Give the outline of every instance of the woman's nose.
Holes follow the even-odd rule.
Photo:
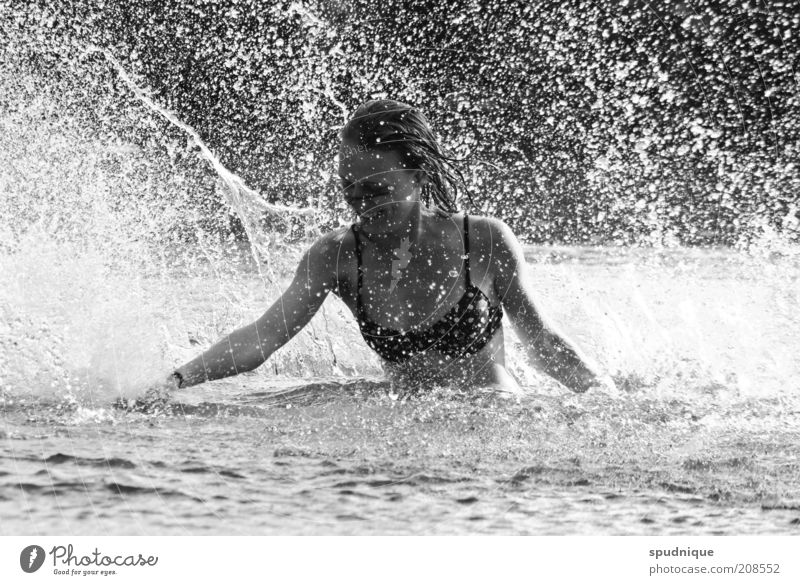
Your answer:
[[[371,198],[374,194],[370,189],[356,184],[349,188],[345,193],[345,201],[352,206],[359,208],[364,207],[367,200]]]
[[[375,190],[374,188],[356,184],[353,190],[353,197],[364,199],[369,198],[375,195]]]

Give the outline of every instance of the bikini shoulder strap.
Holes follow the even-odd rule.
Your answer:
[[[353,224],[352,228],[354,237],[356,261],[357,261],[357,275],[356,298],[357,316],[360,321],[365,321],[361,297],[361,293],[363,281],[363,271],[360,241],[357,224]]]
[[[469,235],[468,220],[468,216],[465,212],[464,217],[464,265],[467,287],[471,286],[470,262],[469,259]]]

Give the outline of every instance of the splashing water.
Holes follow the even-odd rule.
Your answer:
[[[476,55],[491,59],[497,47],[474,46],[475,52],[409,39],[413,49],[386,62],[382,21],[369,23],[369,41],[336,3],[290,2],[262,14],[247,2],[200,9],[183,2],[132,41],[127,29],[148,15],[135,3],[125,19],[96,7],[83,21],[46,2],[19,9],[4,7],[0,66],[0,410],[3,416],[0,480],[10,498],[0,498],[3,531],[91,533],[366,533],[688,533],[797,532],[800,476],[800,367],[797,204],[786,196],[799,185],[791,153],[760,149],[758,98],[744,96],[741,114],[753,130],[745,137],[712,125],[694,105],[678,116],[671,103],[691,104],[693,84],[706,80],[707,108],[721,108],[716,73],[690,83],[676,76],[680,51],[609,56],[603,38],[625,45],[647,19],[646,13],[580,14],[569,1],[535,18],[519,13],[520,26],[539,30],[545,53],[527,52],[508,26],[509,57],[479,84]],[[484,159],[466,174],[481,210],[504,216],[523,239],[543,311],[616,376],[622,396],[573,396],[527,367],[512,331],[507,338],[509,368],[527,390],[522,398],[447,389],[402,401],[386,392],[377,358],[366,349],[343,303],[331,297],[307,328],[256,372],[182,391],[154,412],[125,412],[110,407],[116,397],[135,398],[163,374],[266,309],[287,282],[311,236],[349,220],[332,186],[334,131],[364,96],[385,94],[427,104],[451,151]],[[785,134],[798,113],[781,83],[781,64],[771,63],[772,98],[786,107],[773,123]],[[545,105],[517,81],[544,64],[554,72]],[[452,39],[462,38],[476,22],[468,13],[449,16]],[[509,119],[502,92],[528,104],[526,116]],[[163,33],[174,19],[188,40],[165,44]],[[773,23],[791,50],[778,12],[750,18]],[[709,25],[702,11],[698,19],[687,13],[683,30]],[[449,67],[460,68],[465,86],[447,85]],[[708,58],[690,37],[684,43],[699,63]],[[664,105],[661,120],[649,112],[655,99]],[[496,6],[498,24],[507,22],[506,7]],[[584,152],[572,142],[572,135],[586,136]],[[527,117],[551,131],[536,134]],[[643,38],[665,43],[657,29]],[[428,32],[445,22],[434,14]],[[410,11],[397,17],[418,23]]]

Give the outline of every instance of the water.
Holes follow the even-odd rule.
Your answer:
[[[167,403],[136,411],[114,405],[140,397],[147,386],[231,330],[258,317],[285,286],[310,236],[350,218],[328,195],[313,196],[334,170],[332,154],[317,144],[292,167],[270,159],[261,192],[250,188],[219,159],[242,149],[220,139],[216,151],[163,104],[173,98],[124,67],[137,62],[136,51],[121,58],[48,18],[47,7],[30,8],[33,25],[4,28],[0,60],[0,378],[0,534],[42,534],[797,534],[800,530],[800,376],[799,303],[800,251],[788,232],[796,223],[796,206],[776,208],[786,230],[754,211],[735,220],[757,228],[731,247],[683,247],[675,234],[709,230],[707,219],[742,210],[724,196],[729,191],[757,211],[755,194],[782,202],[797,176],[792,166],[726,151],[723,176],[701,184],[679,211],[660,195],[647,203],[640,193],[675,187],[678,163],[659,182],[630,179],[619,150],[580,186],[591,195],[613,195],[632,222],[612,225],[632,245],[560,246],[526,246],[526,255],[541,307],[555,323],[614,375],[621,393],[575,395],[526,367],[513,333],[507,333],[508,366],[525,390],[523,397],[447,388],[407,400],[388,393],[377,358],[367,349],[343,304],[331,297],[307,328],[256,372],[176,392]],[[325,97],[339,122],[348,107],[336,97],[337,52],[322,66],[304,53],[280,57],[297,79],[253,96],[287,103],[302,92],[299,129],[274,142],[293,156],[303,130],[327,133]],[[336,31],[301,3],[291,5],[312,56]],[[281,197],[286,175],[309,184],[307,196]],[[516,191],[479,204],[522,211]],[[559,231],[546,218],[520,237]],[[663,126],[649,134],[668,143],[681,134]],[[674,163],[639,153],[650,169]],[[252,104],[235,102],[228,114],[256,110]],[[601,121],[597,132],[618,136],[619,128]],[[250,37],[236,30],[225,52]],[[633,92],[635,75],[617,80]],[[473,171],[471,186],[483,184],[482,171]],[[631,225],[652,230],[638,240]],[[709,192],[718,207],[700,203]]]
[[[308,372],[323,365],[305,363],[291,355],[314,355],[308,349],[287,347],[278,359],[285,373],[267,365],[254,373],[181,391],[157,412],[132,412],[111,407],[115,390],[73,382],[73,397],[57,401],[35,378],[4,391],[0,515],[3,533],[144,534],[475,534],[791,534],[800,531],[800,460],[800,402],[798,398],[797,321],[786,308],[797,303],[797,259],[760,259],[724,251],[673,250],[665,252],[530,247],[527,251],[542,299],[552,317],[612,370],[617,370],[622,396],[573,395],[525,371],[512,339],[511,369],[528,382],[524,398],[449,390],[403,401],[390,398],[367,351],[335,299],[328,300],[328,327],[346,331],[336,342],[358,346],[338,367],[354,373],[338,377],[331,371],[311,384]],[[200,330],[219,296],[209,284],[176,277],[159,298]],[[249,271],[250,282],[257,289],[257,272]],[[196,347],[187,342],[183,354],[192,355]],[[312,326],[324,329],[319,315]]]

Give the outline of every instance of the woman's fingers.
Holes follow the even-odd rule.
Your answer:
[[[604,375],[597,378],[597,384],[592,388],[597,391],[601,392],[610,396],[619,396],[620,392],[611,376],[609,375]]]
[[[570,388],[573,392],[580,393],[584,393],[590,390],[594,392],[600,392],[612,396],[619,396],[620,392],[611,376],[606,374],[598,375],[589,370],[585,370],[580,373],[576,372],[571,379]]]
[[[124,410],[136,412],[156,413],[165,410],[170,400],[170,393],[178,388],[174,378],[170,376],[156,383],[149,386],[141,397],[127,399],[121,398],[113,404],[117,408]]]

